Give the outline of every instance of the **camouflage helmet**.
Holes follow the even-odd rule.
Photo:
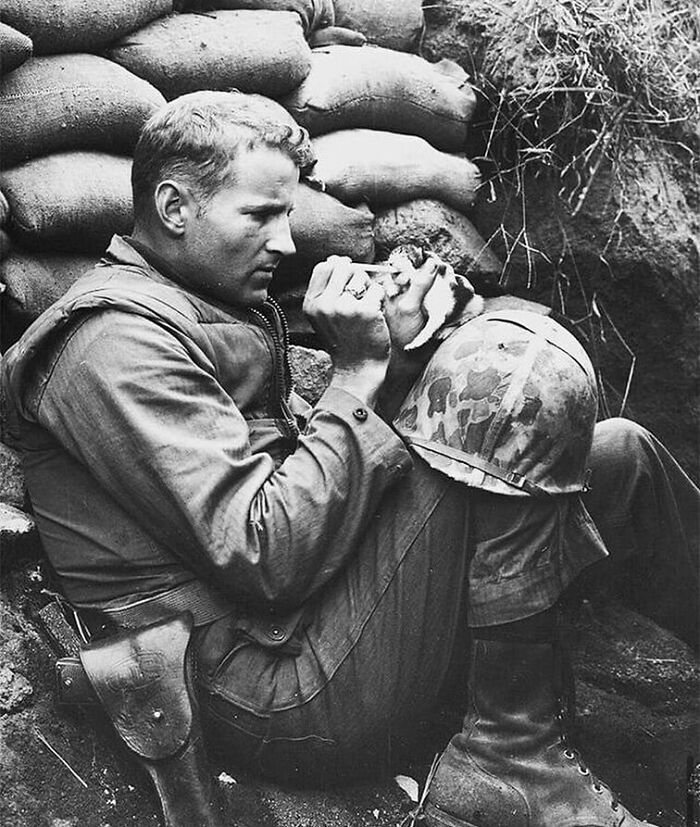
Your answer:
[[[549,317],[528,311],[502,311],[483,314],[461,326],[443,342],[406,398],[394,422],[397,431],[430,466],[467,485],[501,494],[521,496],[569,493],[586,489],[587,465],[597,413],[597,388],[593,367],[585,351],[572,335]]]

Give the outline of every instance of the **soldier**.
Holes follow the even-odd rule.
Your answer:
[[[428,824],[464,827],[641,827],[583,764],[567,739],[557,641],[559,605],[579,573],[608,556],[655,576],[646,580],[653,616],[687,639],[695,634],[697,491],[655,437],[624,419],[595,424],[596,403],[590,362],[575,341],[552,323],[508,316],[470,322],[433,353],[402,351],[424,324],[421,304],[439,269],[433,259],[414,272],[409,290],[387,299],[357,266],[337,257],[315,267],[304,307],[332,355],[331,384],[312,409],[291,390],[285,318],[268,292],[276,264],[295,249],[288,226],[299,175],[307,172],[308,145],[303,131],[275,120],[246,96],[206,91],[175,99],[147,122],[135,151],[133,169],[135,225],[132,237],[115,237],[101,262],[31,327],[3,361],[12,435],[21,452],[42,542],[67,598],[84,615],[119,628],[136,628],[186,609],[192,615],[197,694],[210,739],[248,768],[278,778],[327,782],[384,767],[390,738],[409,740],[416,721],[433,706],[463,638],[464,613],[473,639],[470,704],[463,731],[448,744],[431,786],[426,814]]]

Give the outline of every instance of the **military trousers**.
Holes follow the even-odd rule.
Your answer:
[[[413,472],[386,495],[349,565],[302,609],[294,635],[281,646],[245,635],[224,619],[196,633],[202,713],[212,741],[234,761],[268,777],[318,785],[386,770],[397,745],[409,743],[417,725],[435,708],[442,688],[465,653],[467,626],[485,626],[518,620],[549,608],[581,574],[593,588],[617,582],[640,610],[687,639],[697,636],[699,492],[661,443],[643,428],[623,418],[597,424],[591,459],[591,487],[581,498],[610,555],[604,560],[597,546],[567,541],[567,520],[574,511],[565,502],[537,501],[471,490],[417,461]]]

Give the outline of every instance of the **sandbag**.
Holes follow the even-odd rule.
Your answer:
[[[375,216],[375,240],[377,257],[385,258],[397,245],[411,243],[432,251],[449,264],[458,272],[469,277],[476,274],[497,279],[502,269],[501,263],[488,247],[486,242],[467,218],[459,212],[437,201],[420,199],[378,212]]]
[[[374,256],[373,215],[369,209],[348,207],[329,195],[302,184],[298,188],[294,207],[290,219],[292,236],[297,248],[297,255],[307,263],[314,264],[323,260],[330,255],[348,255],[354,260],[363,262],[372,261]]]
[[[36,57],[0,81],[0,163],[6,167],[37,156],[70,149],[97,149],[120,154],[131,154],[145,119],[166,102],[160,92],[147,82],[107,59],[90,54],[72,54]]]
[[[244,92],[256,92],[274,98],[284,95],[301,83],[310,71],[311,53],[305,40],[299,16],[291,12],[257,11],[220,11],[204,14],[187,14],[175,15],[153,23],[123,40],[107,52],[110,58],[151,83],[169,99],[194,91],[205,89],[224,90],[234,88]]]
[[[21,65],[32,56],[33,46],[31,39],[24,34],[5,24],[0,21],[0,78],[5,76]]]
[[[5,284],[3,319],[3,342],[5,347],[18,338],[31,322],[62,296],[79,277],[94,266],[99,257],[52,252],[41,253],[16,250],[0,264],[0,283]]]
[[[132,203],[130,179],[131,162],[129,158],[94,152],[66,152],[34,159],[0,173],[0,185],[11,207],[10,233],[27,248],[44,250],[55,249],[82,252],[102,252],[113,234],[130,232],[132,222]]]
[[[34,41],[34,54],[50,54],[64,52],[92,52],[97,51],[157,18],[170,13],[173,7],[173,0],[78,0],[53,0],[49,3],[38,0],[2,0],[2,20],[28,36]]]
[[[478,168],[464,157],[440,152],[419,137],[365,129],[355,129],[335,132],[315,138],[313,142],[317,158],[314,174],[329,193],[345,203],[353,206],[365,201],[374,209],[403,203],[420,198],[431,198],[439,200],[461,212],[467,211],[474,201],[480,181]]]
[[[330,46],[313,51],[311,72],[300,86],[282,101],[298,123],[306,127],[312,135],[349,128],[362,127],[422,136],[440,150],[456,152],[464,149],[468,124],[476,105],[476,96],[468,83],[466,73],[455,63],[458,72],[443,73],[441,64],[432,64],[420,57],[377,47]]]
[[[202,0],[195,0],[189,4],[189,8],[196,8],[204,5],[207,9],[232,10],[257,10],[288,11],[297,13],[301,19],[304,29],[307,34],[319,28],[334,25],[335,15],[333,0],[207,0],[203,5]]]
[[[334,0],[336,25],[356,30],[364,34],[371,43],[388,48],[403,51],[417,51],[424,24],[423,10],[421,0]]]

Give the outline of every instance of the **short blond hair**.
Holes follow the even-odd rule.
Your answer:
[[[202,206],[222,187],[234,183],[233,165],[240,153],[260,148],[276,150],[286,154],[303,173],[309,171],[314,161],[308,133],[301,127],[276,103],[260,96],[234,92],[201,91],[188,94],[171,101],[150,117],[143,127],[134,153],[131,177],[135,218],[147,215],[157,183],[170,178],[180,180],[190,188]]]

